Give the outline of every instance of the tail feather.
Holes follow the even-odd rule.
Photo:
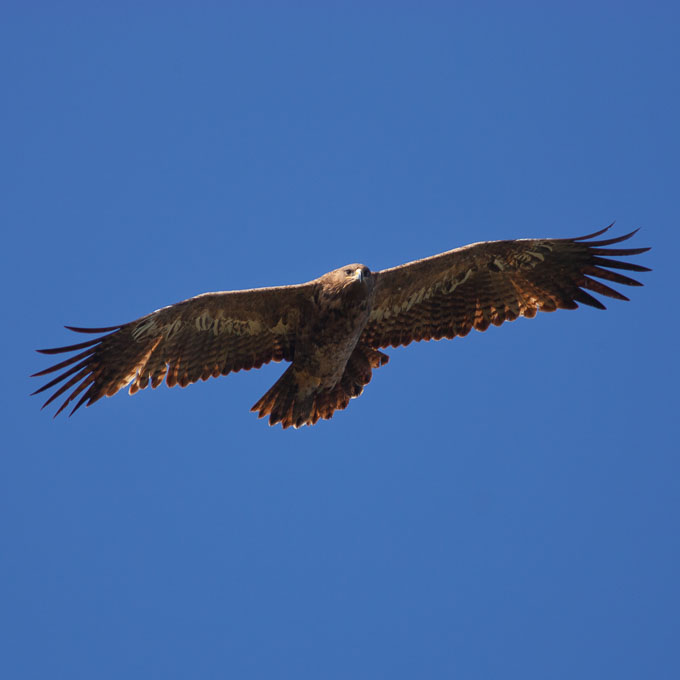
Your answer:
[[[348,362],[341,380],[332,388],[328,390],[319,389],[309,385],[297,371],[295,366],[291,365],[273,386],[251,409],[261,418],[269,415],[269,425],[280,423],[284,429],[292,426],[296,428],[306,425],[313,425],[320,419],[330,419],[335,411],[346,408],[351,398],[358,397],[371,379],[372,369],[386,364],[389,357],[383,353],[370,348],[361,347],[355,349]]]

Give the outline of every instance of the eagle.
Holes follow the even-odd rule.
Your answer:
[[[637,233],[593,241],[610,227],[578,238],[522,239],[480,242],[376,272],[361,264],[350,264],[302,284],[202,294],[160,309],[127,324],[100,328],[65,327],[78,333],[99,335],[93,339],[64,347],[36,350],[46,355],[76,353],[62,361],[32,375],[59,374],[32,394],[56,388],[42,408],[67,393],[55,416],[80,396],[69,414],[129,385],[129,394],[162,384],[184,386],[210,378],[285,360],[292,363],[273,386],[251,408],[260,418],[269,416],[269,424],[296,428],[330,418],[361,393],[372,377],[372,370],[387,364],[389,357],[379,350],[418,341],[467,336],[471,329],[485,331],[489,326],[558,309],[577,309],[579,303],[605,310],[605,306],[589,292],[620,300],[629,299],[599,280],[635,287],[643,284],[614,270],[651,271],[647,267],[611,258],[638,255],[650,248],[610,248]]]

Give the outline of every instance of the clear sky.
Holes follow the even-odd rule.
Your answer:
[[[680,678],[680,452],[678,448],[677,254],[680,247],[680,44],[678,3],[342,2],[4,3],[0,12],[3,333],[2,446],[0,481],[0,676],[7,678],[650,678]],[[294,432],[269,427],[248,411],[285,368],[277,364],[188,387],[119,395],[56,421],[29,393],[40,384],[27,376],[49,364],[33,349],[78,342],[62,325],[109,326],[199,293],[306,281],[350,261],[377,270],[483,239],[583,235],[614,221],[617,235],[641,227],[631,246],[654,247],[635,261],[653,268],[626,303],[606,299],[607,309],[544,314],[460,339],[394,349],[363,394],[330,421]]]

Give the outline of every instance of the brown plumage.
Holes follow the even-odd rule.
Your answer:
[[[642,284],[613,270],[650,271],[647,267],[609,258],[641,254],[650,248],[608,248],[631,237],[635,232],[607,240],[593,241],[610,227],[596,233],[573,239],[526,239],[477,243],[375,273],[360,264],[348,265],[305,284],[200,295],[161,309],[122,326],[91,329],[66,327],[76,332],[104,334],[91,340],[65,347],[37,351],[48,355],[74,351],[76,355],[33,375],[38,376],[64,371],[33,394],[59,386],[42,407],[66,393],[57,415],[79,396],[70,414],[130,384],[130,393],[163,383],[182,386],[235,371],[257,368],[273,360],[293,362],[272,388],[251,408],[262,417],[269,415],[269,423],[296,427],[331,418],[335,410],[344,409],[352,398],[360,395],[375,369],[389,361],[379,348],[409,344],[414,341],[464,336],[473,328],[482,331],[521,316],[532,318],[536,312],[578,308],[578,302],[605,310],[604,305],[587,291],[621,300],[629,299],[599,280],[633,286]]]

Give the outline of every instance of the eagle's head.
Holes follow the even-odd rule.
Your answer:
[[[372,287],[372,274],[370,269],[366,265],[355,263],[337,269],[321,277],[336,288],[345,288],[349,286],[353,286],[362,285],[368,287]]]
[[[334,270],[320,277],[319,281],[322,285],[322,289],[325,293],[324,297],[331,298],[353,298],[360,299],[369,297],[373,290],[374,282],[374,278],[370,269],[366,266],[361,264],[355,263]]]

